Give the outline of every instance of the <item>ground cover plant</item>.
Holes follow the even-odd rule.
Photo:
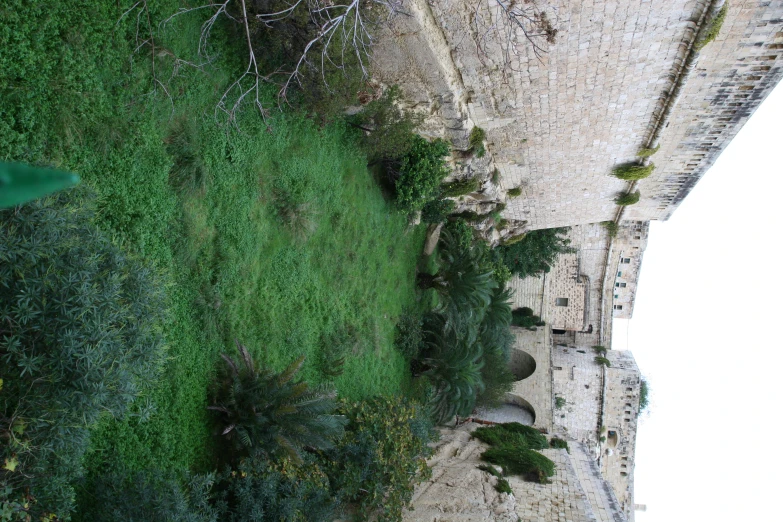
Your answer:
[[[357,140],[359,131],[338,119],[329,126],[305,113],[269,111],[264,121],[251,110],[239,112],[232,127],[216,116],[215,102],[244,67],[232,26],[227,20],[215,24],[210,35],[211,63],[202,64],[196,52],[202,23],[211,15],[206,10],[159,25],[179,8],[179,2],[140,3],[126,16],[117,2],[10,2],[0,23],[0,161],[52,166],[81,175],[83,185],[95,192],[95,223],[119,250],[117,255],[133,257],[156,272],[165,295],[160,331],[165,335],[166,361],[159,377],[146,379],[150,388],[116,415],[104,414],[89,424],[89,445],[77,464],[86,470],[85,484],[92,484],[115,468],[137,473],[153,466],[183,474],[214,471],[217,442],[208,410],[210,387],[221,357],[240,338],[260,365],[278,373],[302,355],[312,363],[302,367],[301,376],[314,387],[332,381],[339,395],[349,401],[406,393],[411,382],[406,360],[393,346],[395,320],[405,308],[416,308],[415,269],[425,234],[423,228],[408,229],[407,220],[382,194],[366,167],[368,159]],[[320,363],[325,338],[350,330],[355,340],[343,354],[342,375],[329,375]],[[76,497],[79,506],[92,501],[88,486]],[[275,108],[276,88],[261,92]],[[4,505],[20,504],[16,498],[0,498]],[[156,53],[145,39],[153,31]]]
[[[549,443],[544,435],[531,427],[516,423],[505,423],[487,427],[480,427],[472,432],[472,436],[491,446],[482,454],[481,458],[489,463],[501,466],[504,475],[519,475],[529,480],[542,483],[546,483],[550,477],[554,475],[555,467],[553,462],[538,451],[549,447]]]

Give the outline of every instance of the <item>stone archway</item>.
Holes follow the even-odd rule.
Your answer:
[[[526,351],[519,349],[512,349],[510,356],[509,368],[516,378],[517,383],[518,382],[526,379],[535,373],[537,364],[534,358]]]

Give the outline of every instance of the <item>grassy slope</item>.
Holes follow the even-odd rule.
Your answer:
[[[72,2],[59,4],[23,2],[26,7],[6,5],[0,18],[0,159],[52,164],[78,172],[98,193],[102,224],[130,249],[159,268],[170,293],[171,322],[165,326],[170,359],[165,376],[144,398],[156,407],[149,421],[108,419],[96,428],[87,465],[91,470],[117,460],[131,466],[209,467],[210,426],[204,409],[220,351],[231,351],[233,340],[238,338],[266,363],[280,369],[302,353],[309,358],[304,375],[313,382],[326,381],[313,364],[329,334],[343,327],[359,334],[336,385],[342,396],[355,398],[406,391],[410,382],[403,360],[392,348],[393,323],[403,307],[414,303],[414,268],[424,235],[421,229],[406,234],[406,221],[392,210],[368,175],[364,159],[339,126],[321,130],[295,115],[273,115],[270,133],[248,108],[237,133],[216,125],[212,110],[234,64],[217,60],[206,74],[186,69],[169,81],[173,59],[162,53],[155,63],[174,100],[153,91],[148,54],[131,59],[135,29],[134,13],[115,26],[122,12],[114,3]],[[201,20],[193,17],[176,22],[158,41],[176,54],[191,58]],[[293,194],[314,228],[302,238],[282,223],[276,208],[282,194]],[[168,173],[177,162],[197,163],[206,174],[203,187],[188,191],[173,190]],[[190,122],[187,142],[196,159],[186,160],[182,144],[166,144],[182,121]],[[175,10],[174,2],[153,5],[153,24]],[[223,57],[231,52],[217,27],[212,40]]]

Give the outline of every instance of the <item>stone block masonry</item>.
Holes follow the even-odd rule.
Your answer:
[[[397,16],[394,27],[380,38],[376,56],[376,76],[387,84],[401,84],[413,107],[429,115],[424,131],[450,139],[457,147],[466,147],[466,136],[475,124],[486,130],[489,153],[501,174],[501,188],[522,187],[523,196],[509,200],[503,216],[524,221],[533,229],[596,223],[616,218],[615,196],[629,185],[610,175],[614,167],[637,159],[636,153],[659,135],[660,150],[650,159],[658,166],[651,177],[638,183],[643,198],[622,217],[629,220],[667,219],[783,75],[780,58],[783,47],[783,0],[732,0],[720,35],[690,60],[696,35],[717,4],[712,0],[674,0],[556,1],[536,3],[558,30],[554,43],[539,42],[546,52],[537,57],[531,44],[520,34],[514,34],[509,64],[504,58],[503,41],[486,34],[485,27],[500,20],[497,0],[410,0],[407,4],[413,16]]]

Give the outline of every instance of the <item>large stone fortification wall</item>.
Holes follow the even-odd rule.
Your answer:
[[[731,0],[724,27],[715,41],[696,54],[692,46],[700,28],[723,0],[674,0],[666,2],[639,0],[536,2],[559,32],[553,44],[539,41],[547,52],[536,58],[532,45],[517,31],[509,66],[504,68],[501,44],[483,29],[497,21],[498,5],[495,0],[407,0],[408,16],[397,16],[394,27],[380,39],[376,56],[376,75],[387,84],[402,84],[412,106],[430,115],[424,130],[448,138],[458,147],[467,148],[467,134],[475,124],[485,129],[492,163],[502,173],[501,188],[522,187],[524,196],[509,200],[503,216],[524,221],[533,229],[599,222],[616,218],[618,209],[612,200],[629,184],[610,175],[613,167],[636,159],[638,149],[658,143],[662,149],[652,158],[658,167],[651,177],[638,184],[643,200],[627,210],[622,219],[643,220],[667,218],[782,76],[781,62],[783,1]]]
[[[564,450],[549,449],[541,451],[556,464],[556,472],[549,485],[526,482],[517,477],[506,477],[514,495],[502,494],[495,491],[496,478],[478,469],[481,453],[487,449],[486,445],[470,437],[470,432],[478,426],[469,422],[457,428],[441,430],[441,439],[437,444],[434,456],[429,461],[433,472],[431,480],[417,487],[412,502],[412,510],[405,513],[403,519],[410,522],[491,522],[625,522],[625,517],[611,491],[597,470],[595,463],[580,444],[571,444],[571,455]]]

